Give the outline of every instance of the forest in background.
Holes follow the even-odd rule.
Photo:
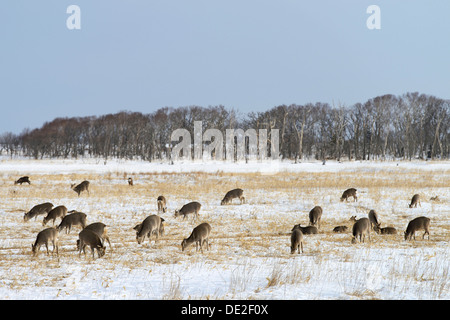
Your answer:
[[[357,103],[350,106],[329,104],[320,102],[301,105],[279,105],[263,112],[251,112],[244,114],[237,110],[227,108],[221,105],[204,107],[200,106],[164,107],[148,114],[127,111],[99,116],[57,118],[36,129],[25,129],[19,134],[7,132],[0,135],[0,152],[11,157],[22,156],[36,159],[47,158],[69,158],[90,157],[130,159],[139,159],[148,161],[170,160],[171,147],[178,142],[171,140],[171,135],[174,130],[181,128],[188,129],[193,138],[194,121],[202,121],[203,133],[208,129],[218,129],[225,135],[226,129],[267,129],[267,140],[270,145],[271,130],[279,129],[279,152],[281,158],[299,161],[309,159],[325,160],[332,159],[340,161],[347,159],[357,160],[422,159],[450,159],[450,101],[430,95],[413,92],[397,96],[389,94],[372,98],[363,103]]]

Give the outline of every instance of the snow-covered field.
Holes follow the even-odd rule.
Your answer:
[[[132,161],[82,159],[78,160],[11,160],[3,158],[0,165],[0,299],[323,299],[450,299],[449,269],[450,265],[450,162],[347,162],[267,163],[249,163],[191,162],[170,164]],[[86,256],[77,254],[76,243],[80,229],[76,227],[68,234],[60,233],[59,255],[47,256],[43,246],[39,255],[32,257],[31,246],[42,227],[42,216],[24,223],[23,214],[33,206],[47,201],[86,213],[88,223],[100,221],[107,225],[112,248],[107,245],[105,257],[93,259],[89,248]],[[371,208],[377,210],[382,227],[393,226],[398,230],[398,235],[379,235],[371,231],[371,242],[351,244],[351,216],[365,217]],[[155,243],[154,238],[139,245],[133,227],[149,215],[157,213],[156,197],[163,194],[168,200],[168,212],[160,215],[165,219],[165,234]],[[318,204],[323,208],[321,231],[316,235],[305,235],[304,254],[290,254],[290,231],[295,224],[308,225],[308,211]],[[212,226],[211,249],[203,253],[195,251],[195,244],[182,253],[180,242],[201,222],[208,222]],[[416,240],[404,241],[403,234],[408,222],[419,215],[431,218],[430,240],[422,238],[422,232],[416,233]],[[202,202],[199,221],[176,219],[173,212],[189,201]],[[247,203],[221,206],[220,202],[226,192],[236,187],[243,188]],[[91,181],[90,194],[82,193],[79,198],[69,185],[84,180]],[[358,188],[358,202],[339,202],[342,192],[349,187]],[[408,205],[414,193],[421,194],[421,206],[410,209]],[[31,185],[14,185],[13,181],[24,175],[30,176]],[[338,225],[347,225],[350,231],[341,234],[333,233],[332,229]],[[131,187],[127,184],[128,177],[133,177],[135,185]]]

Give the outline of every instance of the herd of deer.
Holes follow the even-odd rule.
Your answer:
[[[69,211],[64,205],[53,207],[53,203],[47,202],[35,206],[24,215],[24,220],[27,221],[40,215],[46,215],[43,219],[43,227],[51,220],[54,226],[57,218],[62,219],[58,227],[50,227],[39,232],[32,247],[33,255],[37,254],[41,246],[45,245],[48,255],[49,251],[48,246],[51,241],[53,248],[52,253],[58,254],[58,235],[64,228],[68,234],[73,226],[80,226],[82,230],[77,241],[77,247],[80,255],[85,252],[85,247],[90,246],[94,259],[96,250],[99,258],[105,254],[106,248],[104,244],[105,239],[112,249],[106,230],[106,225],[100,222],[96,222],[86,226],[87,214],[73,210]],[[370,242],[370,230],[372,229],[379,234],[397,234],[397,230],[392,227],[381,228],[379,218],[375,210],[370,210],[367,217],[356,219],[355,215],[349,219],[353,222],[351,243],[364,242],[366,234]],[[315,234],[319,232],[323,210],[320,206],[315,206],[309,213],[309,226],[303,227],[299,224],[295,225],[291,231],[291,254],[303,252],[303,235]],[[133,228],[136,232],[136,239],[138,244],[142,244],[146,236],[151,242],[151,235],[156,234],[156,240],[164,234],[164,219],[156,213],[149,216]],[[212,227],[206,222],[195,227],[189,237],[184,239],[181,244],[182,252],[191,244],[196,243],[196,250],[200,249],[203,254],[203,244],[209,250],[210,246],[209,239]],[[417,231],[424,230],[423,239],[427,233],[429,238],[430,219],[424,216],[413,219],[408,224],[404,236],[405,240],[412,239]],[[186,204],[179,210],[175,210],[175,218],[183,215],[183,220],[189,215],[193,215],[193,219],[198,219],[201,204],[195,201]],[[239,199],[241,204],[246,202],[242,189],[237,188],[227,192],[222,200],[221,205],[231,204],[233,199]],[[81,192],[85,191],[89,192],[89,181],[84,181],[78,185],[72,184],[71,188],[80,196]],[[158,214],[167,212],[167,199],[163,196],[158,196],[157,201]],[[353,201],[357,201],[357,191],[354,187],[344,191],[340,199],[341,202],[353,196]],[[421,206],[419,194],[415,194],[409,204],[410,208]],[[336,226],[332,232],[340,233],[348,230],[347,226]],[[30,184],[29,177],[21,177],[15,184],[26,182]],[[128,182],[131,187],[134,181],[129,177]]]

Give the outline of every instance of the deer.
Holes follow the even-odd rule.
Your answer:
[[[373,209],[369,211],[368,216],[370,223],[372,228],[379,227],[381,223],[379,222],[378,215],[375,210],[373,210]]]
[[[53,206],[53,204],[49,202],[45,202],[47,203],[44,203],[36,205],[30,209],[30,211],[24,214],[24,221],[27,221],[34,217],[36,219],[38,215],[48,214],[49,211],[52,210]]]
[[[406,240],[410,240],[413,236],[415,241],[415,232],[420,230],[424,230],[423,238],[424,240],[425,235],[428,234],[428,241],[430,237],[429,229],[430,225],[430,218],[422,216],[412,220],[408,223],[407,228],[404,234],[405,241]]]
[[[418,194],[414,194],[411,200],[411,203],[409,204],[409,208],[413,208],[413,205],[416,209],[417,208],[417,204],[419,204],[421,208],[420,197],[420,195]]]
[[[144,219],[144,221],[140,224],[136,225],[133,230],[136,230],[136,239],[139,245],[144,241],[146,236],[149,238],[149,245],[151,242],[151,236],[154,232],[156,234],[156,238],[155,243],[164,233],[164,224],[163,226],[164,219],[157,215],[151,215]]]
[[[375,226],[374,229],[374,231],[378,234],[386,235],[387,234],[393,234],[393,235],[397,234],[397,232],[396,228],[392,227],[388,227],[380,228],[379,226]]]
[[[346,232],[348,229],[348,227],[346,226],[336,226],[333,230],[333,232],[338,233]]]
[[[300,247],[303,254],[303,235],[302,231],[298,228],[294,228],[292,231],[291,236],[291,254],[294,254],[297,249],[298,254],[300,254]]]
[[[210,245],[209,241],[209,237],[211,232],[211,227],[208,223],[204,222],[206,223],[201,223],[201,224],[194,228],[190,236],[182,241],[181,246],[183,252],[189,245],[190,245],[195,242],[196,244],[196,253],[198,250],[199,245],[200,249],[203,254],[203,245],[206,241],[207,247],[208,252],[209,250]]]
[[[310,225],[314,226],[317,224],[319,229],[320,229],[320,225],[322,213],[323,211],[321,207],[319,206],[315,206],[309,213],[309,217]]]
[[[28,183],[30,185],[31,183],[28,176],[25,176],[21,177],[13,183],[16,185],[18,184],[22,185],[24,183]]]
[[[107,233],[106,225],[104,223],[100,222],[94,222],[85,227],[84,229],[88,229],[92,231],[98,235],[102,241],[102,245],[104,245],[104,241],[105,239],[108,243],[110,248],[112,249],[112,248],[109,237]],[[77,248],[80,249],[80,242],[81,241],[77,240]]]
[[[314,226],[309,226],[303,227],[302,228],[300,224],[296,224],[298,225],[294,225],[293,229],[290,231],[294,231],[294,229],[299,229],[301,230],[303,234],[318,234],[318,228]]]
[[[355,203],[356,200],[357,202],[357,189],[353,188],[348,188],[350,189],[345,190],[342,195],[340,199],[340,200],[342,203],[345,199],[347,203],[349,197],[353,197]]]
[[[130,176],[128,179],[128,184],[129,186],[133,186],[134,185],[133,180]]]
[[[89,195],[89,188],[90,182],[86,180],[77,185],[75,184],[71,184],[71,189],[75,191],[78,195],[79,197],[81,192],[86,191]]]
[[[105,255],[106,248],[104,246],[101,239],[98,234],[97,234],[93,231],[89,229],[84,228],[79,234],[79,238],[77,243],[79,248],[79,257],[81,254],[81,250],[86,255],[85,249],[86,245],[89,245],[91,249],[93,258],[95,258],[95,250],[97,250],[98,258],[100,258]]]
[[[245,198],[243,195],[243,190],[239,188],[235,189],[228,191],[221,202],[221,205],[231,204],[233,199],[236,198],[237,198],[240,200],[240,204],[245,203]]]
[[[193,219],[197,219],[199,214],[198,214],[201,208],[201,204],[198,202],[194,202],[196,201],[183,205],[183,207],[179,210],[175,210],[175,218],[179,216],[183,215],[183,220],[185,219],[188,214],[193,214]]]
[[[66,215],[68,211],[68,209],[63,205],[62,205],[54,208],[48,212],[47,216],[43,218],[43,226],[45,226],[46,225],[48,221],[52,220],[53,222],[53,227],[55,223],[55,222],[58,217],[61,218],[61,222]]]
[[[356,220],[356,216],[352,216],[350,220],[355,222],[352,228],[352,233],[353,237],[351,242],[354,244],[357,240],[359,236],[359,241],[364,243],[365,237],[367,233],[369,240],[370,243],[370,222],[368,218],[363,218]]]
[[[167,201],[165,197],[161,195],[157,197],[157,204],[158,212],[160,212],[165,213],[167,210]]]
[[[47,251],[47,255],[49,255],[48,245],[49,241],[51,241],[53,246],[52,256],[54,253],[56,249],[56,254],[59,255],[58,250],[58,233],[56,229],[51,227],[43,230],[39,232],[36,238],[36,240],[34,244],[32,244],[32,252],[35,257],[39,251],[40,247],[43,245],[45,245]]]
[[[86,221],[87,215],[84,213],[73,210],[71,210],[68,215],[65,216],[60,223],[57,228],[57,229],[60,233],[62,229],[66,229],[66,234],[70,233],[71,227],[77,225],[81,226],[83,230],[84,229],[86,225]]]

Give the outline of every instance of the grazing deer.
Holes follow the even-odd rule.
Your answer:
[[[245,203],[245,198],[243,195],[243,190],[238,188],[236,189],[235,189],[228,191],[221,202],[221,205],[224,205],[232,203],[232,199],[237,198],[239,198],[241,204],[244,203]]]
[[[108,243],[111,249],[113,249],[112,248],[109,237],[108,236],[106,226],[104,223],[98,222],[94,222],[96,223],[92,223],[85,227],[84,229],[88,229],[92,231],[98,235],[102,241],[102,245],[104,245],[104,241],[105,239]],[[77,248],[80,249],[79,244],[80,246],[80,242],[81,241],[77,240]]]
[[[80,195],[80,193],[84,191],[87,191],[88,194],[90,194],[89,192],[89,188],[90,182],[85,180],[86,181],[84,181],[77,185],[75,184],[71,184],[71,189],[75,191],[78,195],[79,197]]]
[[[397,232],[396,228],[392,227],[379,228],[381,227],[375,225],[374,230],[377,234],[387,235],[385,234],[393,234],[393,235],[397,234]]]
[[[381,223],[379,222],[378,215],[375,210],[373,210],[373,209],[369,211],[368,216],[370,223],[372,228],[379,227]]]
[[[167,210],[167,201],[165,197],[161,195],[159,197],[158,195],[157,201],[158,213],[160,212],[165,213]]]
[[[45,245],[47,252],[47,256],[49,253],[48,246],[48,242],[51,241],[53,246],[52,256],[56,249],[56,253],[58,256],[58,233],[56,229],[54,228],[48,228],[39,232],[37,236],[36,240],[34,244],[32,244],[32,250],[34,257],[38,252],[39,250],[42,245]]]
[[[353,235],[351,243],[356,243],[356,242],[359,236],[359,241],[364,243],[366,233],[368,235],[369,241],[370,243],[370,222],[368,218],[363,218],[356,220],[356,216],[352,216],[350,220],[355,222],[352,229],[352,235]]]
[[[203,254],[203,245],[206,241],[207,247],[208,252],[209,250],[210,245],[209,240],[209,238],[211,230],[211,226],[208,223],[204,222],[206,223],[201,223],[201,224],[194,228],[190,236],[182,241],[181,246],[183,251],[190,245],[195,242],[196,244],[196,251],[198,251],[198,246],[200,246],[200,249]]]
[[[309,217],[310,225],[314,226],[317,224],[319,229],[320,229],[320,225],[322,213],[323,211],[321,207],[319,206],[315,206],[309,213]]]
[[[69,212],[70,214],[65,216],[60,223],[57,228],[60,233],[63,228],[67,229],[66,230],[66,234],[70,233],[71,227],[77,225],[81,226],[83,230],[84,229],[86,225],[86,220],[87,216],[85,213],[79,212],[73,210]]]
[[[140,224],[136,225],[133,230],[136,230],[136,239],[139,245],[144,241],[146,236],[149,238],[149,245],[151,242],[151,236],[154,232],[156,234],[156,238],[155,243],[164,233],[164,225],[163,223],[165,220],[159,216],[155,215],[151,215],[144,219],[144,221]]]
[[[348,188],[350,189],[345,190],[342,195],[340,199],[341,202],[345,200],[346,200],[347,202],[349,197],[353,197],[355,203],[356,200],[357,202],[357,189],[353,188]]]
[[[31,183],[28,176],[25,176],[21,177],[13,183],[16,185],[18,184],[22,185],[22,183],[28,183],[30,185]]]
[[[346,232],[348,229],[348,227],[346,226],[336,226],[333,230],[333,232],[338,233]]]
[[[318,234],[318,228],[314,226],[309,226],[303,227],[302,228],[300,224],[296,224],[291,231],[294,231],[294,229],[299,229],[301,230],[303,234]]]
[[[298,254],[300,254],[300,247],[303,254],[303,235],[302,231],[298,228],[294,228],[292,231],[291,236],[291,254],[294,254],[297,249]]]
[[[406,230],[404,234],[405,240],[410,240],[413,236],[415,241],[415,232],[420,230],[424,230],[423,238],[424,240],[425,235],[428,234],[428,241],[430,237],[429,229],[430,225],[430,218],[428,218],[423,216],[414,219],[409,222]]]
[[[128,184],[129,186],[133,186],[133,180],[130,176],[128,179]]]
[[[181,215],[183,215],[183,220],[185,219],[188,214],[193,214],[193,219],[197,219],[201,208],[201,204],[198,202],[190,202],[190,203],[183,205],[183,207],[179,210],[175,210],[175,217],[177,217]]]
[[[78,243],[79,249],[79,257],[81,254],[81,250],[86,255],[85,249],[86,245],[89,245],[91,249],[93,258],[95,258],[94,253],[95,255],[95,250],[97,250],[98,258],[99,258],[105,255],[106,248],[103,245],[102,241],[98,235],[93,231],[85,228],[79,234],[79,239]]]
[[[418,202],[421,208],[420,197],[420,195],[418,194],[414,194],[411,200],[411,203],[409,204],[409,208],[413,208],[413,205],[416,209],[417,208],[417,204]]]
[[[32,207],[30,211],[24,214],[24,221],[27,221],[34,217],[36,219],[38,215],[48,214],[49,211],[53,208],[53,204],[49,202],[46,202]]]
[[[435,196],[430,198],[430,201],[434,201],[439,202],[440,200],[438,195]]]
[[[51,211],[50,210],[45,218],[44,216],[43,222],[43,226],[45,226],[46,225],[48,221],[52,220],[53,222],[53,227],[55,223],[55,222],[58,217],[61,218],[61,222],[66,215],[68,211],[68,209],[63,205],[53,208]]]

